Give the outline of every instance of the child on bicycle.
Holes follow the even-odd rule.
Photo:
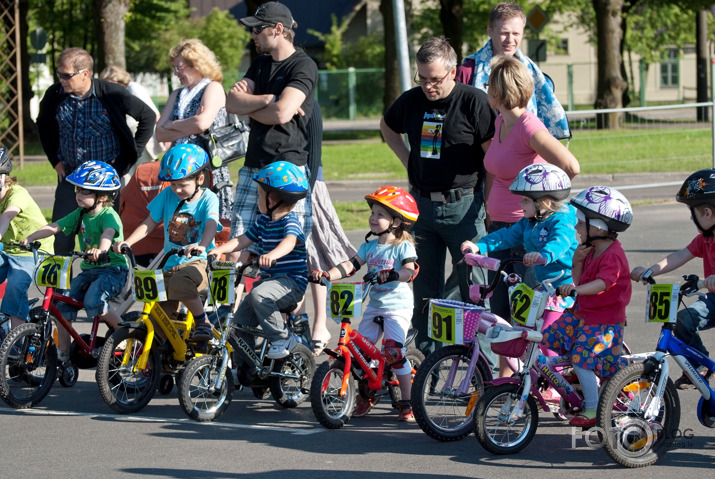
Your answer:
[[[573,207],[563,203],[569,196],[571,185],[570,180],[566,173],[556,166],[546,163],[538,163],[526,167],[519,172],[510,187],[510,193],[523,196],[520,203],[524,214],[523,218],[511,226],[493,232],[481,238],[476,244],[466,240],[461,247],[462,251],[470,250],[475,253],[487,253],[504,250],[523,245],[527,252],[523,258],[525,266],[534,266],[537,281],[551,280],[554,287],[572,283],[571,271],[573,255],[578,243],[573,231],[576,225],[576,213]],[[573,305],[573,299],[565,298],[559,302],[550,301],[544,314],[543,331],[560,317],[564,309]],[[504,359],[500,357],[500,376],[512,374]],[[544,348],[544,355],[556,354]],[[536,264],[540,261],[546,260],[546,264]],[[546,396],[553,390],[547,390]]]
[[[33,254],[10,244],[20,241],[29,233],[43,226],[46,222],[38,206],[26,190],[16,183],[16,178],[8,176],[13,168],[10,155],[3,146],[0,150],[0,236],[2,237],[3,249],[0,253],[0,283],[7,281],[5,294],[0,305],[0,315],[9,320],[0,325],[0,341],[13,328],[28,320],[29,308],[28,293],[32,280],[35,264]],[[42,241],[42,250],[53,253],[53,241],[49,238]]]
[[[715,327],[715,242],[712,237],[715,226],[715,168],[699,170],[690,175],[685,181],[676,195],[676,200],[687,205],[690,210],[692,220],[700,233],[686,247],[669,255],[649,268],[638,266],[631,273],[632,281],[639,281],[675,270],[696,257],[702,258],[705,277],[705,287],[709,290],[706,297],[702,297],[685,308],[678,312],[674,335],[708,357],[708,351],[697,331]],[[696,388],[684,372],[674,384],[680,390]],[[712,372],[705,372],[706,381],[710,379]],[[691,363],[697,370],[698,365]]]
[[[569,424],[578,427],[592,427],[596,422],[596,411],[598,400],[598,377],[609,379],[625,362],[621,357],[626,310],[631,294],[628,260],[617,236],[631,225],[633,215],[631,207],[627,199],[617,190],[604,186],[596,186],[584,190],[570,200],[571,204],[577,208],[577,219],[576,232],[580,239],[580,243],[574,254],[572,272],[574,283],[562,285],[558,289],[562,297],[567,297],[575,290],[577,294],[574,307],[566,312],[545,331],[541,345],[561,354],[569,354],[574,371],[582,388],[584,399],[584,409],[570,420]]]
[[[192,144],[180,144],[173,147],[162,157],[159,172],[159,181],[170,181],[170,187],[162,190],[147,206],[149,214],[146,218],[125,241],[115,243],[114,248],[118,253],[123,245],[131,246],[146,237],[162,220],[164,227],[164,252],[177,248],[183,249],[183,256],[174,255],[166,261],[164,268],[165,285],[168,299],[164,306],[165,311],[175,317],[181,301],[192,314],[196,324],[192,337],[195,341],[207,341],[213,337],[213,329],[204,309],[199,293],[208,286],[206,250],[214,247],[214,237],[222,228],[219,219],[219,201],[215,193],[203,187],[205,179],[205,169],[209,164],[208,155],[202,148]]]
[[[372,320],[378,316],[382,317],[385,339],[384,354],[398,380],[402,399],[398,404],[400,411],[398,421],[415,422],[409,399],[411,395],[411,365],[405,356],[407,332],[411,324],[413,312],[413,292],[407,284],[413,280],[417,273],[416,261],[417,257],[413,239],[407,229],[417,220],[419,213],[414,198],[403,189],[393,186],[384,186],[365,198],[372,211],[369,220],[370,232],[354,257],[335,266],[326,272],[316,271],[310,273],[315,281],[324,276],[331,281],[351,276],[363,265],[367,263],[369,272],[378,271],[379,281],[370,291],[370,299],[358,329],[359,333],[374,344],[381,339],[383,328]],[[356,408],[352,417],[363,417],[377,403],[358,395]],[[368,242],[370,235],[374,235],[378,238]]]
[[[294,209],[298,201],[307,196],[309,189],[307,178],[300,168],[290,162],[278,161],[267,165],[252,177],[258,185],[258,206],[260,213],[256,221],[245,233],[210,251],[209,254],[219,256],[224,253],[239,252],[255,243],[258,248],[258,263],[261,269],[261,278],[253,286],[250,292],[240,304],[235,315],[235,322],[250,326],[260,325],[271,346],[266,355],[269,359],[281,359],[289,355],[297,344],[296,338],[286,327],[281,310],[302,301],[307,287],[307,257],[304,233]],[[252,345],[254,341],[253,336],[246,335],[245,340]]]
[[[68,235],[77,234],[81,250],[90,256],[80,264],[81,273],[71,280],[68,296],[82,302],[89,319],[98,316],[112,329],[117,330],[122,318],[109,306],[109,301],[122,291],[128,274],[127,262],[125,257],[110,251],[112,243],[123,238],[122,224],[117,213],[112,207],[113,200],[120,188],[120,177],[111,165],[99,161],[89,161],[80,165],[66,178],[69,183],[75,185],[76,201],[79,207],[68,215],[50,224],[45,225],[22,240],[23,245],[61,232]],[[71,340],[69,332],[63,328],[58,328],[58,359],[63,363],[68,362]],[[57,307],[61,314],[69,321],[76,319],[77,309],[65,303],[58,303]]]

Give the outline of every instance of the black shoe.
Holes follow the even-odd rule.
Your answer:
[[[675,381],[674,385],[677,389],[682,390],[695,389],[696,387],[684,372],[679,379]],[[713,371],[709,371],[703,376],[706,383],[708,383],[713,374]]]
[[[208,341],[214,337],[213,329],[210,323],[204,322],[198,325],[197,325],[191,337],[192,340],[197,341]]]

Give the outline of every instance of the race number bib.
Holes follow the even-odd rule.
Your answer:
[[[160,301],[166,301],[167,299],[163,274],[161,270],[148,270],[142,271],[134,270],[134,282],[133,286],[134,298],[137,301],[146,303]]]
[[[362,299],[363,285],[360,283],[332,283],[328,293],[327,306],[331,317],[338,322],[342,318],[358,318],[362,316]]]
[[[536,291],[522,283],[517,286],[510,289],[509,297],[512,317],[514,321],[524,326],[533,327],[537,319],[543,312],[548,295],[543,292]]]
[[[430,301],[429,316],[430,324],[429,333],[429,337],[434,340],[444,343],[453,344],[462,344],[464,339],[463,337],[464,323],[464,310],[461,308],[457,308],[444,305],[439,305]]]
[[[72,257],[60,256],[43,256],[37,269],[35,278],[38,286],[51,287],[59,289],[70,289]]]
[[[648,305],[646,309],[646,323],[676,323],[677,319],[677,301],[680,285],[678,284],[650,284],[648,287]]]
[[[209,279],[210,283],[210,301],[220,304],[233,304],[235,301],[235,269],[227,270],[216,269],[211,271]]]

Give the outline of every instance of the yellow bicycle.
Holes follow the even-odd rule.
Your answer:
[[[193,342],[189,336],[195,320],[190,312],[173,319],[162,307],[160,301],[166,300],[161,271],[167,259],[174,254],[181,254],[182,250],[172,250],[166,253],[159,269],[144,271],[138,269],[131,249],[125,246],[121,250],[127,254],[132,264],[134,297],[137,302],[143,303],[143,310],[123,314],[123,327],[115,332],[106,342],[99,357],[96,374],[96,380],[102,397],[106,404],[119,413],[131,413],[139,411],[149,403],[157,389],[163,394],[168,394],[172,389],[177,375],[184,368],[187,361],[205,351],[206,343]],[[156,325],[163,333],[164,339],[156,334]]]

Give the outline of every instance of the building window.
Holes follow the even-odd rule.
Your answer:
[[[679,85],[679,69],[678,50],[673,48],[674,49],[669,49],[665,59],[660,63],[660,70],[661,88],[677,88]]]
[[[569,53],[569,45],[568,38],[561,38],[555,47],[555,54],[560,55],[568,55]]]

